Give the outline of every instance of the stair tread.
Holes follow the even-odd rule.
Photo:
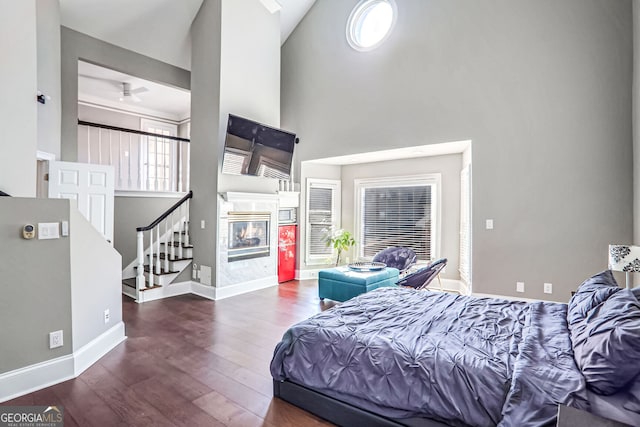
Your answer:
[[[184,248],[188,248],[186,249],[193,248],[193,245],[185,245],[183,242],[182,247]],[[173,246],[176,247],[180,247],[180,243],[178,242],[173,242]],[[170,247],[171,245],[171,243],[169,242],[167,243]],[[162,245],[166,244],[163,242],[161,242],[161,246]]]
[[[125,285],[134,289],[136,288],[136,278],[129,278],[127,279],[123,279],[122,282]],[[148,290],[163,287],[160,285],[155,285],[151,287],[145,287],[140,290],[142,292]]]
[[[180,273],[180,271],[165,271],[164,268],[161,268],[161,272],[159,273],[158,273],[154,271],[153,275],[164,275]],[[144,271],[148,273],[150,271],[148,265],[145,265],[144,267]],[[137,271],[138,266],[134,266],[134,270],[135,268]]]
[[[169,259],[169,261],[180,261],[191,260],[194,258],[190,257],[182,257],[182,258],[175,256],[177,257],[173,259]],[[160,258],[164,260],[166,258],[166,254],[163,252],[160,253]],[[157,254],[154,254],[153,257],[156,258],[157,258]]]

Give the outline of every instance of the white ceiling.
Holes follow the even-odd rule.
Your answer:
[[[99,39],[185,69],[190,69],[191,57],[190,26],[204,0],[60,0],[61,24],[65,26]],[[84,62],[79,62],[78,96],[80,102],[107,106],[112,108],[179,121],[190,116],[190,93]],[[286,40],[317,0],[271,0],[271,4],[279,9],[281,24],[281,44]],[[143,86],[150,90],[139,95],[140,103],[118,101],[122,82],[130,83],[133,89]]]
[[[78,61],[78,100],[85,103],[101,105],[117,109],[158,117],[175,121],[181,121],[190,117],[190,91],[178,89],[135,77],[85,62]],[[133,91],[140,87],[146,87],[149,91],[137,94],[140,99],[140,103],[131,100],[119,101],[120,94],[123,82],[129,83]]]
[[[60,0],[61,24],[75,30],[107,42],[185,69],[191,70],[191,47],[190,28],[203,0]],[[317,0],[275,0],[280,4],[281,32],[281,44],[283,44],[308,11]]]

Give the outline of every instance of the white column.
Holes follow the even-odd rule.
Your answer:
[[[136,275],[136,294],[143,288],[145,287],[144,270],[144,233],[141,231],[137,231],[137,263],[138,263]]]
[[[165,219],[165,225],[164,246],[165,250],[164,251],[164,267],[165,271],[169,272],[169,248],[168,244],[169,234],[169,228],[168,224],[169,222],[169,218]]]
[[[175,214],[175,210],[171,215],[171,223],[170,244],[170,250],[171,260],[175,260],[176,256],[175,255],[175,244],[174,246],[175,238],[175,218],[174,220]]]
[[[162,272],[162,265],[160,255],[160,224],[159,224],[154,228],[156,229],[157,239],[157,248],[156,269],[156,273],[159,274]]]
[[[153,257],[154,253],[153,230],[152,228],[149,232],[150,237],[149,258],[149,279],[147,285],[147,287],[153,287],[154,285],[154,261]]]
[[[186,209],[185,216],[185,245],[188,246],[190,245],[189,240],[190,240],[189,235],[189,217],[190,209],[189,205],[190,201],[188,198],[185,203],[185,211]]]
[[[178,257],[182,259],[183,257],[182,232],[184,228],[183,223],[182,206],[179,206],[177,210],[178,212],[179,223],[178,232]]]

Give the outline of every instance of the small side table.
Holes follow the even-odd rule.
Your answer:
[[[616,421],[603,418],[582,410],[563,405],[559,405],[557,422],[556,426],[559,427],[631,427],[626,424]]]

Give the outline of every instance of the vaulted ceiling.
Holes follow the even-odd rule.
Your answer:
[[[203,1],[201,0],[60,0],[61,24],[75,30],[105,41],[182,68],[190,69],[191,53],[190,27]],[[284,43],[294,29],[317,0],[274,0],[280,5],[281,31],[281,43]]]

